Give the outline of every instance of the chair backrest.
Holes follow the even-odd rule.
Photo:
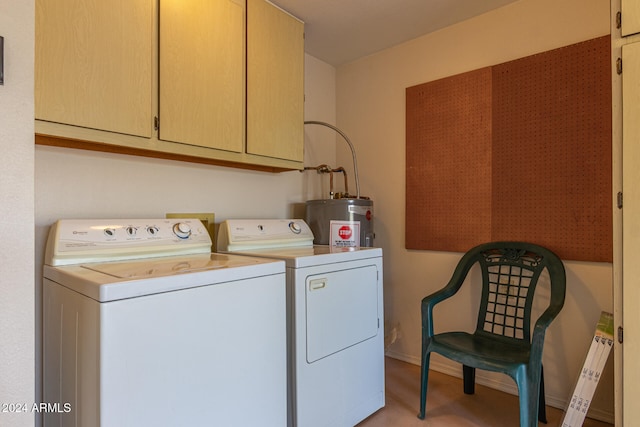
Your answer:
[[[565,276],[563,262],[551,251],[538,245],[522,242],[493,242],[480,245],[469,251],[465,256],[470,262],[479,264],[482,272],[483,287],[476,329],[476,334],[489,334],[514,343],[530,342],[531,311],[537,284],[543,270],[547,269],[549,274],[551,290],[549,305],[558,307],[553,316],[559,312],[564,302],[565,290]]]

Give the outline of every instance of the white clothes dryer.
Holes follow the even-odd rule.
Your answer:
[[[282,427],[286,422],[286,356],[285,267],[282,261],[211,253],[211,239],[200,221],[193,219],[112,219],[108,220],[61,220],[52,226],[46,250],[43,287],[43,400],[62,410],[44,413],[44,427],[57,426],[136,427],[145,426],[265,426]]]
[[[313,233],[303,220],[227,220],[220,225],[216,250],[236,254],[284,260],[286,264],[289,361],[289,398],[288,427],[352,427],[384,406],[384,359],[382,250],[378,248],[332,248],[328,246],[313,245]]]

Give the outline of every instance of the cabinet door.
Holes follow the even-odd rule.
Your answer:
[[[640,167],[640,122],[638,118],[640,114],[640,42],[622,46],[623,70],[622,78],[623,140],[623,179],[623,188],[624,198],[622,227],[623,231],[623,269],[622,276],[623,288],[622,292],[623,296],[622,306],[624,333],[624,343],[621,347],[623,351],[623,370],[624,376],[622,397],[632,397],[623,401],[624,420],[640,420],[640,408],[633,397],[640,395],[640,366],[635,362],[640,351],[640,332],[637,327],[640,323],[640,312],[636,303],[640,300],[640,264],[637,257],[640,252]]]
[[[154,34],[154,3],[147,0],[36,0],[35,63],[35,119],[138,136],[150,137],[152,132],[152,70]]]
[[[304,42],[303,38],[304,26],[302,22],[264,0],[249,0],[247,6],[247,153],[303,162],[304,90]]]
[[[196,146],[214,148],[237,152],[243,152],[244,136],[244,84],[245,80],[244,63],[244,3],[232,0],[160,0],[159,79],[159,139]]]
[[[622,35],[626,36],[638,33],[640,33],[640,1],[636,0],[621,0],[622,31]]]

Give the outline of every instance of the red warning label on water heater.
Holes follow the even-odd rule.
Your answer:
[[[352,228],[350,226],[344,225],[339,228],[338,233],[339,237],[343,240],[346,240],[351,238],[353,234]]]
[[[332,220],[330,223],[330,232],[331,238],[330,245],[334,247],[360,247],[360,221],[340,221]]]

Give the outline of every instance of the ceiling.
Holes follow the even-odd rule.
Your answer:
[[[316,58],[335,66],[357,59],[473,17],[518,0],[271,0],[272,2],[305,22],[305,51]]]

